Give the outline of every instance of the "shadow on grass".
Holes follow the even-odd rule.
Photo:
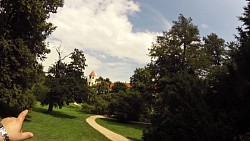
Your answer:
[[[15,107],[10,107],[10,106],[6,104],[1,104],[0,102],[0,116],[1,118],[12,117],[17,117],[22,110],[21,108]]]
[[[129,139],[129,140],[136,141],[142,141],[142,139],[130,138],[132,137],[125,137]]]
[[[69,115],[59,111],[53,111],[52,113],[48,113],[47,110],[42,108],[37,107],[33,109],[35,110],[34,111],[42,113],[48,115],[60,118],[66,118],[70,119],[77,118],[77,117]]]
[[[27,114],[24,121],[27,122],[31,122],[32,120],[31,121],[32,117],[32,115],[31,117],[28,113],[28,116]]]
[[[145,129],[151,126],[147,124],[136,123],[132,122],[127,121],[129,122],[120,122],[119,120],[111,118],[103,118],[100,120],[108,121],[106,122],[111,122],[116,125],[124,125],[129,126],[135,129],[138,129],[145,128]]]

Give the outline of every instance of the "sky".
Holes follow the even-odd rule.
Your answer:
[[[180,14],[193,19],[193,24],[198,26],[201,37],[214,33],[227,41],[234,41],[234,35],[237,35],[237,27],[243,24],[236,18],[243,13],[243,8],[248,3],[244,0],[160,0],[64,0],[64,6],[58,9],[57,13],[51,15],[48,21],[57,26],[56,30],[52,33],[46,41],[49,43],[49,49],[51,49],[51,53],[47,55],[47,59],[43,63],[45,71],[58,60],[58,56],[56,52],[56,47],[61,46],[62,55],[66,56],[72,52],[76,48],[83,51],[86,58],[86,62],[87,66],[84,71],[85,76],[89,75],[94,70],[98,75],[104,78],[108,78],[113,82],[129,82],[136,68],[142,68],[150,62],[149,52],[148,50],[156,39],[162,32],[170,29],[172,25],[172,21],[177,21]],[[68,62],[69,58],[64,61]]]

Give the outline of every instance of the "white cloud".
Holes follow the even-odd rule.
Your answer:
[[[206,24],[202,24],[201,27],[204,29],[206,29],[210,27]]]
[[[128,81],[136,67],[144,65],[150,61],[150,58],[145,54],[148,54],[148,48],[150,48],[153,41],[159,33],[151,32],[133,32],[133,24],[128,20],[128,16],[140,11],[139,5],[131,0],[65,0],[65,4],[64,7],[59,9],[58,12],[50,17],[49,21],[56,25],[57,29],[52,34],[48,40],[51,46],[58,46],[58,41],[62,41],[62,44],[65,48],[65,54],[72,52],[74,48],[77,48],[84,51],[87,61],[88,66],[85,74],[93,70],[95,70],[98,74],[102,74],[103,77],[107,77],[111,79],[111,81]],[[52,48],[52,52],[48,57],[44,65],[47,66],[55,62],[56,54]]]

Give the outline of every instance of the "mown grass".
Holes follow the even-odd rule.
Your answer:
[[[87,124],[85,119],[90,115],[86,114],[85,114],[79,111],[77,111],[77,108],[68,107],[64,107],[61,109],[54,109],[53,113],[51,114],[47,114],[46,112],[48,107],[41,107],[38,103],[32,111],[30,111],[24,123],[24,130],[26,131],[30,131],[34,133],[34,138],[30,140],[33,141],[108,141],[108,139],[90,126]]]
[[[96,122],[100,125],[114,132],[124,136],[134,141],[142,141],[143,129],[144,129],[151,125],[147,125],[134,123],[121,123],[117,121],[110,119],[96,119]]]

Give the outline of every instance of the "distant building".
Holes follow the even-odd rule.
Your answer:
[[[128,87],[126,88],[131,88],[132,87],[130,83],[125,82],[124,84]],[[112,89],[112,87],[113,87],[115,83],[110,83],[109,88]]]
[[[85,77],[87,78],[87,85],[89,86],[93,86],[98,84],[99,82],[96,80],[99,78],[97,74],[97,72],[96,74],[93,70],[89,75],[90,76]],[[125,82],[124,84],[129,88],[131,88],[132,87],[130,83]],[[113,87],[115,83],[112,83],[112,82],[108,84],[110,89],[112,89],[112,87]]]
[[[130,83],[125,82],[125,85],[129,88],[131,88],[132,87]]]
[[[93,70],[87,78],[87,82],[88,86],[92,86],[97,84],[98,75],[97,77],[97,75]]]

